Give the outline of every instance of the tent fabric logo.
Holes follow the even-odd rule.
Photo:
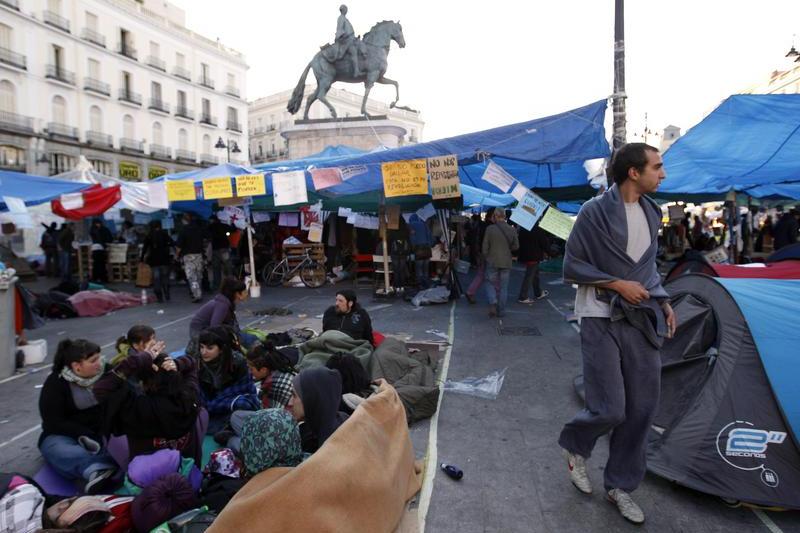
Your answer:
[[[779,480],[777,473],[769,469],[765,465],[769,445],[780,445],[785,441],[787,434],[786,432],[764,430],[755,428],[754,424],[746,421],[735,421],[724,426],[717,435],[716,446],[718,453],[723,460],[731,466],[740,470],[749,471],[761,471],[760,475],[763,483],[770,487],[777,487]]]

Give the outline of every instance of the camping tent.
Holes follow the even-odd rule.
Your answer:
[[[654,473],[688,487],[728,499],[763,505],[799,509],[800,504],[800,390],[797,386],[800,370],[797,361],[797,346],[800,341],[800,330],[796,326],[796,318],[800,312],[800,280],[714,279],[697,273],[674,279],[666,285],[679,320],[677,335],[665,342],[661,352],[662,362],[661,398],[648,445],[648,469]]]
[[[707,261],[702,253],[694,251],[689,251],[672,268],[665,278],[670,281],[682,275],[690,273],[702,273],[713,277],[730,278],[790,279],[800,279],[800,260],[787,258],[785,260],[765,263],[755,263],[739,265],[712,263]]]
[[[796,243],[784,247],[772,253],[766,260],[769,263],[777,262],[794,259],[800,260],[800,243]]]

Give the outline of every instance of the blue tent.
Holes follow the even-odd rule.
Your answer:
[[[57,198],[63,194],[74,193],[87,188],[92,184],[79,183],[28,174],[9,171],[0,171],[0,210],[7,211],[7,206],[2,199],[3,195],[23,199],[25,204],[29,206],[41,204]]]
[[[673,144],[663,155],[667,177],[659,189],[657,196],[686,197],[690,195],[723,195],[732,189],[738,191],[750,189],[758,195],[759,191],[753,187],[800,181],[800,94],[782,95],[734,95],[729,97],[704,119]]]

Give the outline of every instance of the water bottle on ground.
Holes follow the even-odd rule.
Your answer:
[[[448,476],[455,480],[461,480],[463,477],[463,471],[459,468],[453,465],[446,464],[442,463],[441,468]]]
[[[148,301],[147,293],[146,289],[143,288],[141,291],[141,304],[143,305],[147,305]]]

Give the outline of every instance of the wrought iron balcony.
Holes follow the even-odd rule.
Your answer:
[[[177,149],[175,153],[176,159],[177,160],[196,162],[196,153],[192,151],[180,149]]]
[[[150,66],[160,70],[166,72],[166,62],[158,57],[152,55],[147,57],[146,63]]]
[[[187,81],[191,81],[191,72],[187,69],[183,67],[179,66],[175,66],[172,72],[174,76],[181,78]]]
[[[216,117],[204,113],[200,115],[199,123],[213,126],[217,127],[217,121]]]
[[[43,21],[48,24],[64,31],[70,34],[70,21],[66,18],[53,11],[45,10],[43,13]]]
[[[217,157],[210,154],[200,154],[200,161],[201,163],[216,164],[218,163],[218,159]]]
[[[138,60],[138,54],[136,49],[132,45],[125,43],[119,43],[117,48],[118,53],[131,59]]]
[[[89,77],[85,77],[83,86],[84,90],[91,91],[103,95],[110,96],[111,93],[109,84],[93,78]]]
[[[198,81],[198,84],[205,87],[212,89],[214,89],[215,85],[214,80],[209,77],[203,76],[201,76]]]
[[[124,88],[119,90],[119,100],[137,105],[142,105],[142,99],[141,95],[137,93]]]
[[[233,96],[239,98],[240,96],[240,92],[238,88],[234,86],[230,85],[227,85],[225,89],[225,93],[231,96]]]
[[[0,47],[0,63],[7,64],[19,68],[27,70],[27,66],[26,57],[9,49],[4,48]]]
[[[170,113],[170,105],[159,98],[150,98],[148,109],[159,111],[165,113]]]
[[[16,10],[19,11],[19,5],[18,0],[0,0],[0,5],[4,5],[11,8]]]
[[[150,143],[150,156],[156,157],[164,159],[171,159],[171,148],[162,145]]]
[[[77,140],[79,138],[78,133],[78,129],[67,125],[55,122],[49,122],[47,125],[47,132],[49,136],[54,137],[61,137],[66,138],[73,139]]]
[[[144,153],[143,142],[128,138],[120,138],[120,150],[126,151]]]
[[[55,65],[46,65],[46,78],[53,79],[67,84],[74,85],[75,83],[75,74],[72,72],[67,70],[62,67]]]
[[[34,118],[6,111],[0,111],[0,130],[5,130],[26,133],[34,133],[33,120]]]
[[[227,124],[227,130],[233,131],[241,133],[242,132],[242,128],[241,124],[237,121],[228,119]]]
[[[195,119],[195,115],[194,111],[184,106],[176,106],[175,116],[187,119],[192,121]]]
[[[87,144],[98,146],[109,147],[113,147],[113,139],[111,135],[100,132],[90,130],[86,132],[86,136]]]
[[[105,36],[96,31],[89,28],[83,28],[81,35],[82,39],[105,48],[106,46],[106,40]]]

